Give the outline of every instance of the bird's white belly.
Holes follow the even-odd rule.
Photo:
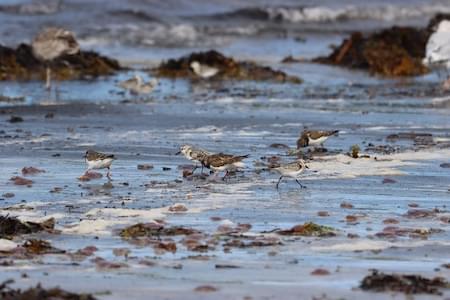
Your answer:
[[[110,167],[113,161],[114,160],[110,158],[106,158],[108,159],[90,161],[86,160],[88,167],[88,169],[101,169]]]
[[[200,70],[199,75],[204,78],[208,78],[213,76],[217,74],[218,73],[218,69],[212,68],[204,68]]]
[[[277,169],[282,176],[284,176],[294,178],[296,178],[304,171],[302,170],[295,171],[291,170],[281,169]]]
[[[328,136],[323,136],[325,137],[321,137],[315,140],[311,139],[309,141],[309,145],[320,145],[324,143],[328,138]]]
[[[211,166],[211,168],[215,171],[227,171],[225,170],[231,171],[235,171],[237,170],[245,167],[245,164],[241,162],[236,162],[236,163],[224,165],[219,167],[215,167]]]

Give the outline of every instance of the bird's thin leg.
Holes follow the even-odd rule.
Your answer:
[[[47,66],[46,71],[46,82],[45,86],[47,90],[50,90],[51,88],[51,70],[49,66]]]
[[[280,177],[276,185],[277,190],[279,188],[279,184],[281,181],[283,177],[284,176],[280,176]]]
[[[107,173],[107,177],[110,181],[111,180],[110,167],[106,168],[108,169]]]
[[[205,165],[201,164],[201,174],[203,174],[204,166]]]
[[[192,172],[192,173],[196,172],[194,171],[199,167],[195,164],[193,169]]]
[[[229,171],[227,169],[226,172],[222,179],[222,180],[226,180],[224,179],[229,175]]]
[[[297,178],[296,181],[300,186],[302,188],[306,188],[306,186],[302,185]]]

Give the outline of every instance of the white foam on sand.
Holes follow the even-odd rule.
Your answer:
[[[426,151],[415,152],[411,151],[387,155],[374,155],[370,158],[363,158],[353,159],[347,155],[341,154],[319,158],[313,161],[308,162],[309,169],[304,176],[305,179],[341,178],[353,178],[361,176],[386,176],[405,175],[406,171],[400,170],[400,167],[416,165],[429,160],[444,160],[450,158],[450,149],[431,150],[431,149]],[[376,156],[377,160],[373,159]]]
[[[63,228],[61,232],[68,234],[93,235],[111,235],[113,229],[120,225],[127,225],[141,223],[147,223],[166,218],[166,214],[172,214],[173,212],[169,211],[169,206],[165,207],[150,209],[134,209],[112,208],[95,208],[85,213],[85,219],[68,225]],[[188,210],[184,213],[198,213],[203,210],[200,208],[187,209]]]
[[[393,247],[420,247],[428,245],[437,245],[446,246],[450,245],[450,242],[442,242],[422,240],[409,240],[392,242],[381,240],[378,241],[374,240],[357,240],[359,241],[354,241],[323,246],[314,246],[310,248],[315,251],[326,252],[331,252],[340,251],[344,252],[361,251],[382,250],[387,249]]]

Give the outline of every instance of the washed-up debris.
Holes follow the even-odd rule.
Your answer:
[[[177,247],[175,242],[171,241],[162,241],[153,244],[153,248],[157,254],[162,254],[167,251],[168,252],[174,253],[177,251]]]
[[[55,219],[51,218],[41,223],[31,222],[23,222],[14,217],[4,216],[0,216],[0,238],[4,238],[9,239],[17,235],[34,233],[41,231],[53,232],[55,223]]]
[[[0,102],[7,103],[12,103],[23,102],[25,101],[25,97],[23,96],[12,97],[3,95],[0,95]]]
[[[440,167],[443,168],[450,168],[450,163],[444,163],[440,164]]]
[[[443,232],[443,230],[442,229],[438,229],[430,228],[431,229],[421,228],[417,229],[413,228],[406,228],[394,226],[389,226],[384,228],[381,232],[376,233],[375,236],[382,238],[394,238],[407,236],[411,238],[426,238],[432,234]]]
[[[273,144],[272,144],[268,147],[279,149],[290,149],[290,147],[288,145],[279,143],[275,143]]]
[[[36,254],[40,255],[45,254],[62,254],[66,252],[65,250],[62,250],[54,247],[47,241],[35,239],[30,239],[25,242],[22,246],[26,249],[27,253],[32,254]]]
[[[217,269],[234,269],[241,268],[241,267],[237,265],[227,264],[216,264],[215,267]]]
[[[131,250],[127,248],[114,248],[112,251],[115,256],[122,257],[128,257],[128,256],[131,252]]]
[[[128,265],[124,263],[120,263],[112,262],[106,260],[100,257],[95,257],[97,258],[91,259],[91,262],[95,263],[96,267],[101,270],[110,270],[114,269],[127,268],[128,266]]]
[[[330,227],[316,224],[312,222],[308,222],[301,225],[297,225],[287,230],[280,230],[275,232],[281,235],[306,236],[329,237],[337,235],[334,228]]]
[[[22,122],[24,121],[22,117],[18,116],[11,116],[9,120],[8,121],[8,122],[13,123],[17,123]]]
[[[359,145],[354,145],[350,147],[350,151],[349,156],[351,156],[353,158],[357,159],[359,156],[360,149]]]
[[[314,270],[309,274],[316,276],[323,276],[330,275],[330,271],[329,271],[326,269],[320,268],[318,268]]]
[[[168,210],[171,212],[184,212],[188,211],[188,209],[185,205],[178,203],[179,204],[175,204],[171,206],[170,206]]]
[[[224,234],[228,235],[237,234],[243,233],[248,231],[252,228],[251,224],[239,224],[235,225],[234,223],[230,222],[225,222],[223,221],[221,225],[217,228],[217,233],[220,234]]]
[[[65,291],[59,288],[54,288],[48,289],[42,288],[40,284],[34,287],[24,290],[12,288],[8,286],[13,283],[13,280],[7,280],[0,284],[0,299],[5,300],[95,300],[96,298],[89,294],[78,294]]]
[[[214,77],[214,79],[228,80],[232,79],[237,80],[272,81],[279,82],[302,83],[301,79],[295,76],[291,76],[281,71],[276,71],[268,67],[259,66],[255,63],[246,61],[239,62],[216,51],[210,50],[211,51],[194,53],[187,56],[182,57],[178,59],[171,59],[161,64],[156,70],[157,76],[173,77],[196,78],[196,75],[192,72],[190,67],[192,62],[199,62],[200,64],[210,66],[218,69],[219,71]]]
[[[344,201],[344,203],[343,201],[340,205],[341,208],[349,209],[353,209],[354,208],[353,204]]]
[[[11,177],[10,180],[11,181],[16,185],[25,185],[29,187],[31,187],[34,182],[31,180],[18,176],[13,176],[15,177]]]
[[[242,248],[263,247],[281,245],[282,245],[282,243],[280,239],[274,236],[259,236],[255,237],[251,236],[253,237],[246,237],[234,238],[230,240],[229,240],[222,245],[227,248],[230,248],[232,247],[237,248]]]
[[[199,286],[194,289],[195,292],[214,292],[218,291],[218,288],[214,287],[215,286],[205,285],[201,285],[203,286]]]
[[[16,195],[13,193],[8,192],[1,195],[3,196],[1,197],[6,198],[12,198]]]
[[[98,252],[98,248],[94,246],[87,246],[83,248],[76,251],[77,252],[70,253],[68,254],[71,259],[75,261],[82,261],[88,257],[93,255],[97,250]]]
[[[313,60],[316,62],[342,66],[355,69],[364,69],[369,71],[370,73],[388,76],[412,76],[421,75],[427,73],[428,69],[423,65],[422,60],[425,55],[426,44],[430,33],[425,29],[419,29],[411,27],[399,27],[395,26],[366,36],[359,32],[355,32],[339,46],[327,57],[319,57]]]
[[[401,147],[396,147],[389,145],[377,145],[369,144],[365,149],[366,153],[367,152],[379,153],[387,155],[395,153],[400,152]]]
[[[352,224],[356,224],[358,220],[358,216],[354,215],[348,215],[345,217],[345,221],[348,223]]]
[[[386,137],[386,140],[391,141],[396,141],[400,139],[402,140],[406,139],[407,140],[415,140],[421,138],[432,138],[433,136],[432,134],[428,133],[407,132],[400,132],[402,133],[391,134]]]
[[[436,217],[438,213],[442,213],[441,212],[439,209],[435,208],[436,209],[412,209],[408,210],[406,214],[403,216],[410,218],[425,218]]]
[[[187,235],[183,240],[182,238],[181,243],[188,249],[186,250],[197,252],[206,252],[210,250],[214,250],[214,246],[219,242],[215,239],[208,239],[208,236],[204,234],[190,234],[192,235]]]
[[[128,227],[120,231],[119,235],[123,238],[127,239],[128,238],[151,237],[168,236],[184,235],[188,235],[196,233],[200,233],[199,231],[192,229],[179,226],[168,227],[164,227],[164,226],[158,223],[139,223]]]
[[[138,164],[137,167],[138,170],[149,170],[154,168],[154,166],[150,164]]]
[[[360,287],[362,290],[378,292],[399,292],[407,294],[422,294],[420,293],[442,295],[440,288],[448,288],[448,283],[444,278],[436,277],[431,279],[417,275],[389,274],[379,273],[376,269],[371,274],[365,277],[361,282]]]
[[[98,179],[103,177],[103,175],[102,174],[98,172],[94,172],[90,171],[85,173],[79,177],[78,176],[78,180],[83,181],[89,181],[93,179]]]
[[[33,167],[23,167],[21,171],[23,176],[34,175],[41,173],[45,173],[45,170],[40,169]]]
[[[111,75],[122,69],[117,61],[90,51],[83,51],[74,55],[65,55],[51,62],[52,75],[55,79],[60,80],[82,79],[88,77],[94,77],[107,75]],[[46,64],[35,58],[32,52],[31,46],[27,44],[21,44],[15,49],[5,47],[0,45],[0,80],[44,80],[46,76]]]
[[[383,224],[397,224],[400,222],[396,219],[392,218],[388,218],[383,220]]]
[[[319,211],[318,210],[317,215],[321,217],[326,217],[330,216],[330,213],[327,211]]]
[[[392,184],[397,182],[396,180],[389,178],[385,178],[382,180],[382,184]]]

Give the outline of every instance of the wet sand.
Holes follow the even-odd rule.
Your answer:
[[[1,213],[27,220],[40,220],[55,217],[60,234],[41,233],[31,235],[50,241],[53,246],[72,252],[90,245],[98,247],[94,255],[82,261],[74,261],[67,255],[42,255],[29,260],[14,259],[13,265],[1,267],[0,281],[12,278],[16,280],[15,286],[28,287],[40,282],[45,287],[59,286],[70,291],[88,292],[101,299],[177,299],[215,298],[220,299],[293,299],[318,297],[322,299],[383,299],[396,296],[390,293],[369,293],[358,289],[360,281],[374,269],[387,272],[418,274],[428,277],[450,277],[450,270],[440,266],[449,262],[450,245],[448,204],[450,183],[450,169],[441,167],[450,158],[450,148],[448,99],[434,92],[426,81],[413,84],[374,80],[362,77],[363,87],[336,83],[332,86],[307,83],[298,88],[287,85],[257,85],[245,83],[210,89],[200,83],[190,89],[185,81],[167,82],[146,103],[124,104],[104,100],[97,104],[70,101],[59,104],[4,107],[0,116],[3,131],[0,136],[0,189],[16,196],[0,200]],[[282,244],[260,247],[224,249],[223,240],[205,252],[189,251],[181,242],[182,237],[174,237],[177,247],[176,253],[155,251],[150,245],[138,246],[120,238],[118,230],[140,222],[150,222],[157,219],[171,226],[179,225],[212,235],[224,224],[252,224],[251,229],[240,238],[258,236],[278,238]],[[270,144],[279,143],[293,147],[302,128],[339,129],[341,134],[326,141],[328,152],[308,162],[310,169],[301,179],[308,189],[299,189],[295,182],[285,180],[276,191],[277,174],[265,171],[262,165],[265,157],[278,156],[284,161],[295,159],[283,149],[270,148]],[[190,163],[182,157],[174,155],[185,142],[211,150],[250,155],[244,171],[226,181],[198,178],[183,178],[180,167]],[[88,147],[114,154],[119,158],[113,164],[111,186],[105,177],[87,182],[76,180],[85,170],[83,155]],[[271,231],[311,222],[335,228],[336,237],[279,236]],[[35,182],[31,187],[13,185],[9,179],[26,166],[42,168],[46,172],[27,177]],[[387,135],[410,131],[433,134],[432,140],[423,143],[409,139],[386,140]],[[415,229],[426,234],[384,237],[379,234],[387,226]],[[92,260],[95,256],[125,265],[119,268],[101,268]],[[353,159],[345,154],[355,143],[368,158]],[[390,145],[396,150],[392,153],[380,153],[366,150],[370,145]],[[437,212],[424,217],[411,216],[411,210],[420,209],[430,211],[437,208]],[[330,68],[329,72],[337,72],[345,83],[355,74]],[[126,248],[131,251],[127,258],[113,255],[114,248]],[[181,202],[188,210],[182,213],[172,212],[167,208]],[[429,95],[404,95],[402,90],[429,90]],[[20,123],[8,123],[9,115],[19,115],[25,120]],[[209,292],[194,291],[196,287],[205,285],[217,288]],[[329,275],[310,275],[317,268],[328,269]],[[137,170],[137,164],[152,164],[151,170]],[[366,96],[369,89],[377,90],[376,100]],[[414,295],[415,300],[441,296]],[[44,118],[49,111],[54,113],[53,119]],[[399,224],[391,225],[385,219],[394,219]],[[343,202],[351,203],[354,208],[342,207]],[[13,241],[20,244],[25,237],[18,237]],[[443,290],[444,298],[450,296],[449,290]],[[50,193],[56,186],[62,189],[56,193]],[[326,76],[321,71],[310,76]],[[305,63],[303,70],[312,67]]]

